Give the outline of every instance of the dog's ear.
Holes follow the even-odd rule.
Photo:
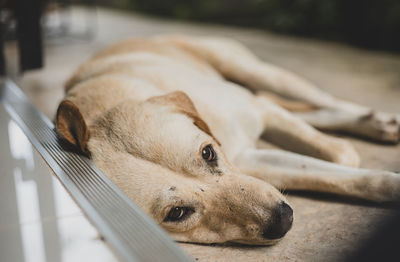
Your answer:
[[[57,110],[56,119],[56,127],[58,132],[62,137],[64,139],[74,146],[78,148],[81,152],[88,156],[90,155],[87,147],[87,143],[89,139],[89,132],[88,128],[80,111],[74,103],[69,100],[62,101]]]
[[[169,93],[165,95],[159,96],[151,97],[148,101],[162,105],[171,106],[179,112],[185,114],[193,119],[193,123],[200,129],[206,133],[214,138],[220,146],[220,143],[215,137],[206,123],[200,116],[193,103],[191,99],[187,95],[187,94],[181,91],[174,91],[176,92]]]

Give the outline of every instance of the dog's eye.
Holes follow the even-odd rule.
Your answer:
[[[164,222],[173,222],[182,220],[186,218],[193,213],[194,213],[194,209],[189,207],[173,207],[168,214],[164,220]]]
[[[213,145],[206,145],[202,150],[202,158],[208,162],[212,162],[217,160],[217,156],[212,146]]]

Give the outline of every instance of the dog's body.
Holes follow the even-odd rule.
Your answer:
[[[400,175],[384,171],[358,169],[359,157],[349,142],[322,134],[304,121],[323,129],[346,131],[384,141],[397,142],[399,137],[399,119],[383,113],[374,113],[367,108],[336,99],[320,91],[299,77],[260,61],[238,43],[226,39],[165,36],[146,39],[131,39],[106,49],[80,68],[67,84],[67,95],[57,111],[57,129],[62,136],[92,158],[95,163],[133,200],[177,239],[183,241],[210,243],[231,241],[255,244],[271,244],[284,236],[291,226],[293,215],[283,195],[274,188],[319,191],[358,197],[376,201],[394,201],[400,199]],[[263,133],[267,139],[288,150],[318,158],[322,160],[279,150],[256,149],[255,143]],[[258,93],[253,93],[227,79],[240,83]],[[278,97],[270,92],[284,96]],[[292,110],[294,115],[284,109]]]

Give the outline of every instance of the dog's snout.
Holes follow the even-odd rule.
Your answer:
[[[289,205],[284,202],[282,202],[273,212],[272,214],[271,221],[263,232],[261,237],[268,239],[278,239],[283,237],[290,229],[292,225],[293,221],[293,211],[292,209]]]

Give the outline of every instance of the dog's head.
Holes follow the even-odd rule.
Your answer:
[[[241,174],[226,158],[217,139],[213,135],[209,127],[199,116],[191,100],[182,92],[175,92],[163,96],[153,97],[143,102],[127,99],[104,112],[87,126],[79,110],[75,104],[67,100],[61,103],[57,113],[57,129],[62,136],[85,153],[90,154],[94,162],[137,204],[171,234],[177,241],[209,243],[236,242],[250,244],[273,244],[285,235],[292,225],[292,210],[286,203],[284,196],[272,186],[255,178]]]

